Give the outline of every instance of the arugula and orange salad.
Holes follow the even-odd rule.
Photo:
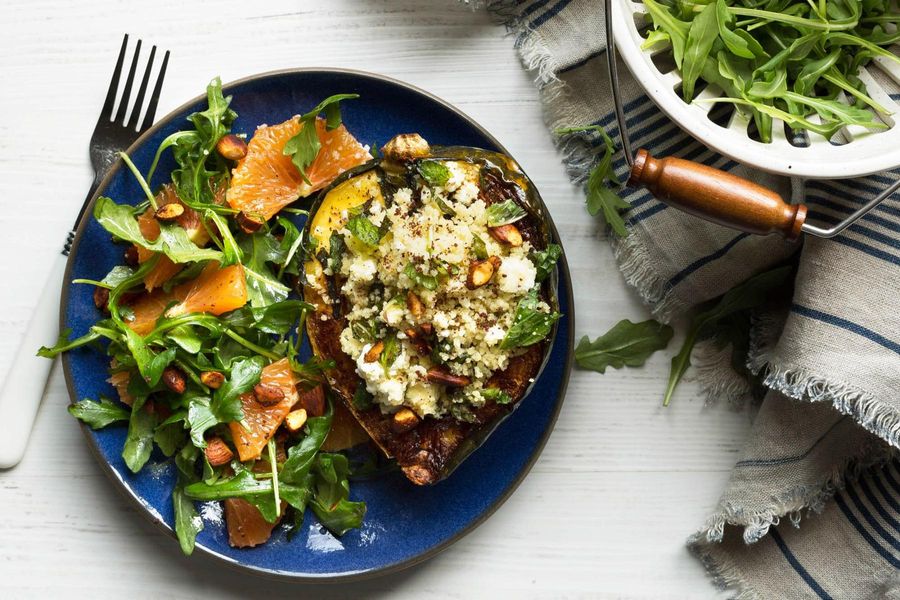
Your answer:
[[[322,525],[337,536],[361,525],[366,504],[349,500],[349,481],[356,466],[342,450],[368,438],[338,403],[332,404],[322,378],[329,361],[300,358],[305,318],[314,308],[294,293],[305,255],[301,233],[290,216],[306,212],[290,205],[329,185],[341,173],[373,158],[341,122],[339,102],[356,96],[333,95],[307,113],[273,126],[260,126],[248,141],[230,131],[236,117],[217,77],[207,88],[208,109],[189,115],[190,127],[163,140],[147,173],[142,173],[124,153],[122,157],[146,196],[134,206],[101,195],[94,204],[93,217],[123,249],[124,260],[99,281],[75,280],[94,287],[99,320],[81,337],[70,340],[67,330],[54,347],[39,350],[47,358],[84,346],[97,346],[110,357],[109,381],[119,398],[84,399],[68,407],[70,413],[94,429],[127,423],[128,431],[121,457],[135,474],[147,465],[155,448],[175,462],[179,478],[172,493],[177,537],[184,552],[190,554],[203,524],[194,501],[222,501],[232,546],[249,547],[265,542],[279,521],[298,527],[308,506]],[[164,183],[156,169],[161,155],[170,151],[177,166]]]

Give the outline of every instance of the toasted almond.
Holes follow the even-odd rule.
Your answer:
[[[253,387],[253,390],[255,397],[258,403],[264,406],[270,406],[278,403],[284,399],[285,395],[281,387],[277,385],[269,383],[260,383]]]
[[[257,231],[262,227],[263,223],[257,220],[252,218],[242,211],[235,216],[235,220],[237,224],[244,233],[251,234]]]
[[[221,466],[229,463],[235,454],[220,437],[213,437],[207,441],[207,445],[205,451],[206,457],[211,466]]]
[[[157,220],[166,221],[172,221],[184,214],[184,206],[178,202],[171,202],[159,207],[154,216]]]
[[[427,157],[430,153],[430,147],[425,139],[419,134],[414,133],[410,134],[400,134],[391,139],[383,146],[382,151],[384,157],[390,160],[398,160],[403,161]]]
[[[248,149],[247,143],[239,137],[233,134],[228,134],[219,139],[216,145],[216,150],[220,155],[229,160],[236,161],[242,159],[247,155]]]
[[[380,340],[373,344],[365,354],[364,359],[365,362],[370,363],[374,362],[378,359],[382,352],[384,348],[384,342]]]
[[[424,305],[420,298],[411,290],[407,294],[407,307],[414,318],[419,319],[424,313]]]
[[[471,290],[476,289],[488,283],[492,278],[495,272],[495,267],[493,262],[488,259],[474,261],[470,264],[466,280],[466,287]]]
[[[166,387],[177,394],[183,394],[186,388],[186,381],[185,376],[179,368],[170,366],[165,368],[162,374],[161,379]]]
[[[416,427],[420,421],[420,419],[415,412],[408,408],[404,407],[394,413],[391,424],[391,430],[397,434],[402,434]]]
[[[127,265],[132,266],[137,266],[139,263],[139,257],[138,250],[136,246],[132,245],[127,247],[124,252],[124,260]]]
[[[207,371],[200,374],[200,379],[203,384],[212,389],[218,389],[225,382],[225,377],[223,373],[216,371]]]
[[[104,313],[108,313],[108,304],[110,292],[107,288],[97,286],[94,291],[93,298],[95,306]]]
[[[285,419],[285,423],[289,431],[296,432],[300,430],[305,424],[307,420],[307,411],[303,408],[302,408],[289,412]]]
[[[511,224],[508,224],[495,227],[489,227],[488,230],[491,236],[498,241],[514,247],[520,247],[523,243],[523,238],[521,233],[515,225]]]
[[[441,384],[451,387],[463,387],[470,384],[471,380],[467,377],[453,374],[441,366],[433,366],[426,372],[426,378],[429,382]]]

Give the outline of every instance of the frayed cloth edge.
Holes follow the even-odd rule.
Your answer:
[[[721,542],[726,525],[745,527],[742,536],[745,543],[752,544],[763,538],[772,526],[777,526],[785,515],[795,527],[799,527],[803,510],[814,513],[820,513],[828,500],[848,483],[857,479],[862,471],[889,461],[893,455],[891,449],[877,442],[873,439],[871,443],[864,446],[858,456],[848,457],[839,466],[835,467],[827,478],[819,483],[793,487],[772,498],[770,506],[764,510],[748,511],[731,503],[720,503],[716,512],[708,518],[703,528],[688,539],[687,546],[692,547]]]
[[[860,426],[896,448],[900,448],[900,413],[874,397],[871,393],[846,383],[833,382],[822,376],[796,366],[776,366],[770,353],[762,352],[751,360],[749,366],[753,372],[757,373],[765,369],[763,384],[767,387],[793,399],[811,402],[830,402],[836,410],[843,414],[853,417]]]
[[[761,600],[762,596],[752,588],[742,572],[731,558],[726,555],[719,546],[707,546],[695,545],[688,547],[692,554],[700,561],[712,583],[716,588],[723,591],[730,590],[735,592],[734,600]]]

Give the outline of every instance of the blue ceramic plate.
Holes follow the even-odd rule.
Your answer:
[[[563,400],[571,363],[573,329],[571,280],[564,257],[559,264],[559,304],[563,314],[548,363],[530,394],[479,450],[461,465],[450,478],[431,487],[416,487],[397,472],[372,481],[353,482],[351,500],[365,500],[368,510],[363,527],[336,539],[308,515],[301,531],[289,541],[283,528],[277,528],[268,544],[252,549],[230,548],[225,527],[215,506],[201,507],[206,526],[197,539],[197,549],[247,570],[294,579],[323,580],[351,579],[398,570],[428,558],[453,543],[492,514],[517,487],[538,456],[551,431]],[[399,132],[419,132],[433,144],[474,146],[506,153],[498,141],[465,115],[437,98],[408,85],[372,74],[335,70],[293,70],[250,77],[225,86],[225,95],[233,95],[232,106],[239,115],[232,130],[251,134],[259,124],[276,124],[313,107],[319,100],[335,93],[359,93],[361,98],[342,105],[345,123],[361,143],[384,143]],[[115,483],[154,521],[172,533],[173,511],[170,495],[175,476],[173,463],[157,453],[137,476],[129,472],[120,455],[127,430],[122,426],[96,431],[83,427],[92,450]],[[78,230],[64,281],[76,278],[100,279],[122,259],[122,250],[92,218]],[[115,394],[106,381],[107,361],[99,352],[84,349],[64,355],[65,374],[72,401]],[[161,140],[185,125],[188,113],[205,109],[205,97],[197,97],[162,119],[127,151],[139,168],[145,173]],[[61,324],[82,335],[99,316],[92,301],[92,286],[65,284],[62,295]],[[138,202],[144,197],[132,176],[119,165],[107,176],[97,192],[121,202]],[[154,186],[163,181],[174,164],[163,164]]]

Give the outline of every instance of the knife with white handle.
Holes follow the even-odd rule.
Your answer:
[[[55,257],[52,269],[44,286],[35,309],[0,390],[0,469],[8,469],[19,463],[23,457],[51,370],[55,360],[37,356],[38,349],[42,346],[55,345],[59,332],[60,291],[67,260],[68,249],[74,236],[72,231],[69,235],[64,252]]]

